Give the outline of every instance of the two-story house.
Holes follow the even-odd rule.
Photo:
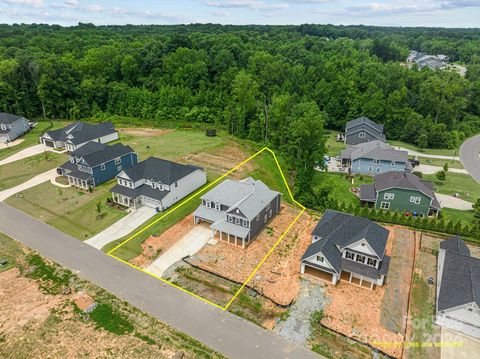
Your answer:
[[[250,177],[239,181],[227,179],[205,194],[201,197],[202,203],[194,212],[194,220],[196,225],[205,222],[209,224],[212,231],[212,236],[244,248],[251,243],[273,217],[280,211],[281,205],[281,194],[268,188],[262,181]]]
[[[77,121],[63,128],[45,132],[40,138],[41,143],[50,148],[62,148],[71,152],[78,149],[89,142],[96,142],[104,144],[118,139],[118,133],[115,129],[114,125],[110,122],[106,122],[97,124],[92,124],[80,121]]]
[[[137,155],[130,146],[126,146],[120,143],[110,146],[96,142],[89,142],[78,149],[70,153],[70,159],[64,164],[57,169],[58,173],[67,177],[70,184],[83,189],[87,189],[92,188],[111,179],[115,178],[122,170],[130,168],[138,162]]]
[[[473,337],[480,338],[480,259],[471,256],[469,248],[465,244],[463,240],[458,236],[454,236],[440,243],[437,265],[436,324],[450,328],[464,333]]]
[[[434,192],[434,187],[432,181],[425,181],[410,172],[405,172],[391,171],[375,176],[373,184],[365,184],[360,186],[360,202],[365,205],[373,206],[377,209],[390,210],[422,216],[437,216],[441,208]]]
[[[376,123],[366,117],[360,117],[346,123],[345,136],[345,143],[348,145],[355,145],[376,140],[386,142],[386,137],[384,133],[384,125]]]
[[[15,115],[1,112],[0,115],[0,143],[6,143],[11,142],[21,136],[29,130],[30,126],[28,120],[23,117]]]
[[[162,211],[168,208],[197,189],[203,186],[206,182],[206,174],[201,167],[181,164],[158,158],[151,157],[127,169],[122,170],[117,176],[117,185],[112,188],[112,197],[114,202],[123,206],[131,208],[138,208],[145,205]]]
[[[341,152],[340,157],[342,161],[342,165],[348,167],[351,173],[360,174],[374,175],[392,171],[401,171],[412,170],[412,166],[408,160],[408,152],[404,151],[396,150],[392,147],[384,142],[379,140],[373,140],[373,141],[350,146]]]
[[[327,210],[316,226],[312,233],[312,244],[308,247],[301,260],[301,273],[317,277],[334,284],[341,280],[356,284],[370,289],[383,285],[389,268],[390,257],[384,254],[389,234],[388,230],[368,219],[331,210]]]

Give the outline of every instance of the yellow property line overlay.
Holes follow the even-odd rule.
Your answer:
[[[203,188],[193,194],[171,209],[154,221],[128,238],[124,241],[116,246],[107,253],[110,256],[122,262],[127,265],[153,277],[192,296],[216,307],[222,310],[227,310],[234,301],[263,264],[269,257],[300,217],[305,211],[307,208],[295,200],[290,189],[275,153],[267,147],[264,147],[249,158],[243,161],[227,172]],[[147,230],[171,213],[184,205],[193,198],[207,190],[239,168],[259,155],[264,152],[269,152],[273,157],[292,201],[299,206],[302,210],[275,243],[259,263],[239,289],[225,306],[221,306],[171,282],[163,278],[149,272],[137,266],[114,255],[113,252],[114,252],[134,238]]]

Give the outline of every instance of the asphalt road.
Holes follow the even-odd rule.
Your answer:
[[[479,155],[480,151],[480,134],[467,140],[461,145],[460,150],[460,159],[464,167],[473,178],[480,184],[480,159]]]
[[[230,358],[247,359],[259,358],[280,359],[296,359],[321,358],[307,349],[299,346],[234,315],[216,308],[135,269],[74,238],[67,235],[3,203],[0,203],[0,231],[38,252],[43,256],[75,272],[81,277],[96,284],[136,307],[196,339]]]

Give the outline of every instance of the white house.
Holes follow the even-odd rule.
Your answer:
[[[7,143],[13,141],[28,131],[30,128],[28,120],[23,117],[15,115],[1,112],[0,115],[0,143]]]

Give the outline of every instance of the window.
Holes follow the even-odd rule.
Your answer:
[[[390,203],[388,202],[381,202],[381,204],[380,208],[383,209],[389,209],[390,207]]]
[[[244,219],[243,221],[243,225],[244,227],[248,227],[248,221]]]
[[[393,200],[395,197],[396,196],[392,193],[385,193],[384,195],[384,199],[387,200]]]
[[[215,210],[220,211],[221,210],[221,206],[220,203],[215,203]]]
[[[366,257],[362,255],[357,254],[356,259],[356,261],[360,263],[364,263],[365,261],[365,259]]]
[[[152,182],[151,185],[152,188],[155,189],[156,189],[157,184],[154,182]]]
[[[376,169],[377,172],[380,172],[381,171],[381,167],[378,166]]]
[[[71,163],[75,163],[75,161],[73,157],[70,157],[70,161]]]
[[[101,165],[101,169],[102,171],[105,170],[105,163],[102,163]]]
[[[395,161],[392,161],[391,164],[393,166],[397,165],[396,164]]]
[[[205,201],[205,205],[207,208],[211,208],[211,202],[207,200]]]
[[[266,214],[264,217],[264,223],[267,223],[267,220],[268,218]]]
[[[240,224],[240,218],[236,217],[235,218],[235,222],[236,224]]]
[[[373,162],[373,164],[377,165],[375,164],[380,164],[380,160],[378,159],[374,159]]]
[[[121,158],[115,158],[114,162],[116,166],[117,165],[121,163]]]
[[[271,208],[269,212],[269,217],[272,217],[273,213]]]
[[[231,216],[227,216],[227,220],[228,222],[233,223],[233,217]]]
[[[317,261],[320,262],[324,262],[324,258],[321,256],[317,256]]]
[[[367,265],[371,266],[376,267],[377,261],[377,260],[371,258],[367,258]]]
[[[345,257],[346,258],[352,260],[354,259],[354,253],[347,251],[346,250]]]
[[[178,186],[178,182],[175,182],[175,188],[179,187]]]
[[[122,170],[122,166],[118,166],[117,169],[118,173],[119,172]]]
[[[410,201],[411,203],[420,204],[421,202],[421,197],[412,196],[410,197]]]
[[[163,185],[162,184],[158,184],[158,187],[160,191],[163,191]]]
[[[359,138],[366,138],[366,133],[364,132],[360,132],[359,134]]]
[[[258,215],[257,213],[256,220],[257,221],[258,221],[260,217],[259,213]]]

